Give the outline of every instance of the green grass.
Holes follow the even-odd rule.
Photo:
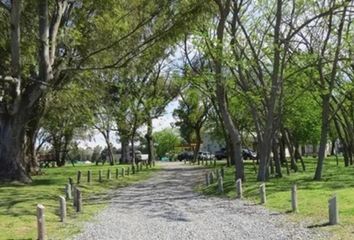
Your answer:
[[[306,172],[299,172],[286,175],[285,169],[283,169],[284,178],[271,178],[266,184],[267,202],[265,206],[271,209],[288,214],[290,218],[296,221],[304,221],[309,226],[318,226],[322,229],[332,232],[334,235],[334,239],[354,239],[354,166],[346,167],[343,166],[343,162],[340,158],[339,166],[336,166],[336,162],[334,158],[328,158],[325,162],[322,181],[312,181],[316,164],[316,159],[312,158],[305,158],[306,168]],[[259,182],[257,182],[252,163],[245,161],[245,167],[247,180],[243,185],[244,197],[249,200],[255,203],[259,203]],[[336,226],[326,226],[328,219],[328,200],[333,194],[337,195],[338,199],[340,219],[340,224]],[[225,168],[224,190],[227,197],[234,198],[236,194],[234,180],[234,167],[229,168]],[[291,207],[290,189],[293,183],[297,183],[298,193],[298,202],[299,214],[290,213]],[[216,183],[206,188],[199,189],[206,194],[216,195]],[[222,165],[219,162],[218,166]]]
[[[47,235],[50,239],[64,239],[80,231],[83,222],[88,220],[96,213],[106,205],[108,200],[107,195],[107,190],[126,186],[131,183],[146,179],[158,170],[158,166],[152,169],[140,171],[136,174],[115,179],[115,168],[129,167],[126,165],[112,166],[78,165],[76,167],[68,166],[56,168],[43,169],[43,175],[33,177],[33,181],[30,185],[12,184],[0,185],[0,239],[36,239],[37,235],[36,216],[36,205],[39,203],[45,205],[45,215]],[[72,205],[72,200],[67,200],[67,221],[60,224],[58,212],[59,203],[58,196],[60,195],[65,196],[64,191],[65,184],[68,183],[68,178],[71,176],[76,184],[76,174],[79,169],[82,173],[80,188],[83,196],[83,213],[76,213]],[[98,173],[101,168],[103,171],[103,183],[98,183]],[[90,184],[87,183],[87,171],[92,170],[92,179]],[[107,180],[107,169],[111,169],[112,175],[112,180]],[[119,170],[119,175],[121,174],[121,170]]]

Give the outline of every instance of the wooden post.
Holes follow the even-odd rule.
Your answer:
[[[69,179],[69,183],[71,186],[72,187],[74,185],[73,180],[70,176]]]
[[[65,221],[66,215],[66,201],[64,197],[63,196],[59,196],[59,209],[60,221],[63,222]]]
[[[72,191],[70,183],[69,183],[65,185],[65,190],[66,198],[68,199],[72,199]]]
[[[264,183],[260,185],[260,202],[261,204],[265,204],[266,202],[266,192],[265,183]]]
[[[337,205],[337,198],[335,194],[333,197],[328,200],[329,218],[329,224],[331,225],[335,225],[339,223],[339,213]]]
[[[220,176],[220,174],[219,169],[216,169],[216,179],[218,180]]]
[[[223,178],[220,176],[219,175],[218,182],[218,193],[223,193],[224,192],[223,183]]]
[[[208,166],[208,159],[205,159],[205,165]]]
[[[212,184],[213,184],[214,180],[213,172],[210,172],[209,175],[209,183]]]
[[[88,170],[87,181],[89,183],[91,183],[92,174],[91,170]]]
[[[76,189],[76,212],[81,212],[82,210],[82,195],[80,190],[78,189]]]
[[[216,167],[216,159],[214,159],[214,167]]]
[[[130,174],[130,167],[128,167],[127,170],[127,176],[131,175]]]
[[[44,240],[46,239],[45,222],[45,207],[43,205],[39,204],[37,206],[37,224],[38,236],[38,240]]]
[[[77,174],[77,184],[80,184],[81,176],[81,171],[78,171]]]
[[[202,157],[201,161],[201,165],[204,165],[204,159]]]
[[[186,159],[184,159],[184,164],[186,164]]]
[[[242,179],[237,179],[236,184],[236,198],[241,199],[243,197],[242,186]]]
[[[107,179],[110,180],[111,178],[111,171],[109,168],[107,171]]]
[[[116,168],[116,179],[118,179],[119,175],[119,170],[120,169]]]
[[[225,168],[221,167],[220,172],[221,177],[224,178],[224,169]]]
[[[144,170],[143,169],[143,166],[141,162],[140,164],[140,171]]]
[[[297,196],[297,185],[295,184],[293,184],[291,190],[291,198],[292,212],[293,212],[297,213],[298,211]]]
[[[121,176],[124,177],[125,175],[125,170],[124,166],[121,170]]]
[[[131,170],[132,170],[132,174],[135,174],[135,169],[136,171],[135,165],[132,165]]]
[[[102,170],[99,170],[99,182],[102,182]]]
[[[72,187],[73,197],[73,206],[76,207],[77,201],[77,191],[75,190],[77,190],[75,186]]]
[[[205,173],[205,179],[207,188],[208,187],[210,183],[209,182],[209,174],[207,173]]]

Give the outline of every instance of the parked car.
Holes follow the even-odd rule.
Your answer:
[[[244,148],[243,150],[242,148],[242,156],[244,160],[250,159],[251,160],[256,160],[257,158],[257,153],[252,150]]]
[[[222,159],[227,158],[227,152],[225,148],[221,148],[220,150],[215,152],[215,157],[217,160],[221,160]]]
[[[213,158],[212,154],[211,154],[208,152],[202,152],[202,151],[198,153],[198,158],[201,160],[211,160]]]
[[[183,152],[179,154],[178,154],[177,158],[179,161],[188,160],[192,160],[194,155],[193,152],[187,151],[185,151]]]
[[[247,148],[243,148],[242,151],[242,156],[244,160],[250,159],[252,160],[256,160],[257,158],[257,154],[256,152],[252,150]],[[223,148],[218,151],[215,152],[215,158],[219,160],[223,159],[228,157],[228,154],[225,148]]]

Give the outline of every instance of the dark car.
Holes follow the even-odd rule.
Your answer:
[[[224,148],[220,149],[221,150],[215,152],[215,154],[214,154],[216,159],[219,160],[226,158],[227,158],[227,152],[225,148]]]
[[[177,158],[179,161],[188,160],[192,160],[194,155],[193,152],[190,152],[186,151],[184,152],[183,152],[179,154],[178,154]]]

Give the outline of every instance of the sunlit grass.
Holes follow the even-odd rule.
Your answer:
[[[340,219],[340,225],[336,226],[326,226],[321,228],[335,233],[334,239],[354,239],[354,166],[344,167],[341,158],[338,167],[334,158],[326,159],[324,168],[322,181],[313,181],[313,177],[316,165],[316,159],[312,158],[305,158],[306,167],[306,172],[299,172],[286,175],[285,169],[283,169],[284,178],[271,178],[266,184],[267,202],[265,206],[271,209],[288,214],[293,219],[299,221],[304,221],[308,226],[325,225],[328,221],[328,199],[335,194],[338,198]],[[255,203],[259,203],[259,182],[257,182],[252,163],[246,161],[245,164],[247,181],[243,184],[244,198]],[[234,171],[234,167],[226,168],[224,183],[225,195],[233,199],[236,194],[235,190]],[[290,192],[291,186],[296,182],[298,191],[298,202],[299,214],[288,213],[291,211],[291,199]],[[216,194],[216,183],[206,188],[201,189],[206,194]]]
[[[151,176],[152,173],[157,171],[158,167],[147,170],[145,169],[134,175],[121,177],[121,170],[124,166],[127,169],[128,165],[111,166],[77,165],[76,167],[68,166],[56,168],[43,169],[44,175],[33,177],[33,182],[29,185],[16,184],[8,185],[0,185],[0,239],[36,239],[37,235],[36,216],[36,206],[39,202],[45,206],[46,227],[49,239],[64,239],[69,236],[80,231],[83,221],[90,219],[98,210],[103,208],[109,200],[106,196],[108,190],[125,186],[131,183],[145,179]],[[81,189],[83,196],[83,212],[78,214],[74,210],[72,204],[72,200],[67,200],[68,217],[66,223],[60,223],[58,213],[59,204],[58,195],[65,196],[64,191],[65,184],[68,183],[68,178],[71,176],[76,184],[76,174],[79,169],[82,172],[81,183],[78,187]],[[87,171],[92,170],[92,175],[91,184],[87,183]],[[98,182],[98,171],[102,170],[103,183]],[[107,169],[111,169],[112,180],[107,180]],[[115,180],[115,173],[117,166],[119,169],[119,178]]]

